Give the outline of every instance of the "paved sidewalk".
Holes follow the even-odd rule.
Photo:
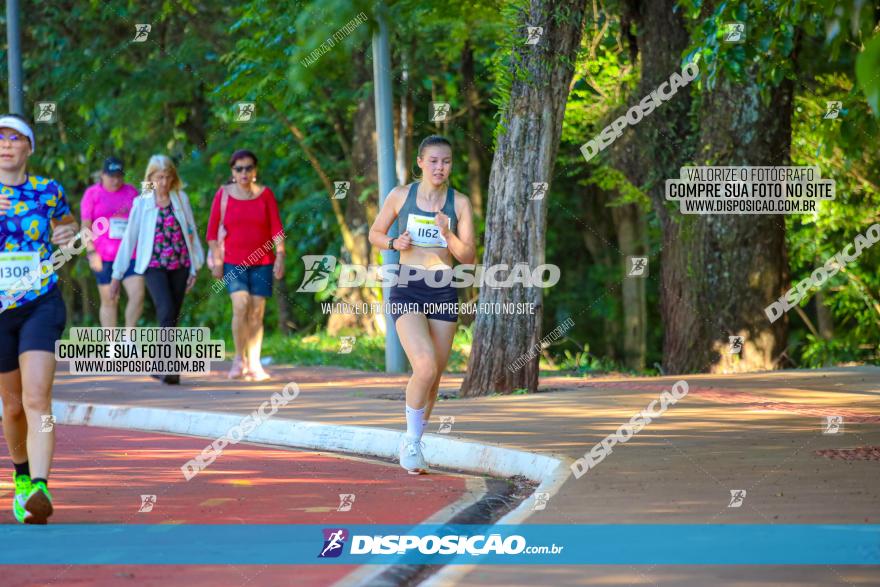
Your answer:
[[[730,376],[684,376],[691,392],[580,479],[570,478],[543,511],[535,512],[528,523],[850,523],[880,523],[880,463],[868,447],[880,447],[880,368],[857,367],[807,371],[789,371]],[[299,420],[404,429],[402,393],[406,378],[334,368],[274,367],[277,381],[263,384],[228,382],[220,374],[187,379],[181,387],[163,386],[148,378],[111,379],[67,375],[61,366],[54,396],[60,400],[243,413],[249,412],[290,380],[301,386],[301,395],[274,416]],[[440,416],[454,416],[453,437],[578,458],[671,386],[679,377],[622,380],[542,377],[541,394],[440,401],[428,432],[437,431]],[[880,568],[831,567],[488,567],[474,569],[461,585],[590,585],[635,584],[701,585],[755,585],[880,585]],[[826,417],[843,415],[843,433],[822,434]],[[747,490],[742,507],[728,508],[731,490]],[[440,392],[454,394],[462,377],[446,376]]]
[[[179,467],[203,449],[208,441],[198,438],[124,430],[59,425],[56,432],[57,451],[50,486],[57,504],[50,524],[322,524],[330,527],[354,524],[417,524],[460,499],[467,492],[465,477],[449,475],[414,476],[386,463],[241,443],[227,448],[208,468],[186,482]],[[359,567],[349,565],[79,565],[3,566],[3,586],[132,585],[181,586],[254,585],[284,587],[291,585],[290,576],[296,576],[301,585],[330,586]],[[5,478],[0,485],[3,523],[15,524],[8,506],[13,487]],[[355,494],[349,506],[340,511],[340,494]],[[4,446],[0,451],[0,459],[8,459]],[[315,558],[321,543],[316,537]]]

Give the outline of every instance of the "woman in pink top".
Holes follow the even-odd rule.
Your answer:
[[[100,297],[100,308],[99,315],[101,327],[117,327],[117,317],[118,299],[112,296],[110,290],[112,266],[125,231],[133,201],[139,194],[133,186],[124,183],[124,172],[122,162],[113,156],[105,160],[100,183],[87,188],[81,203],[82,227],[91,228],[92,222],[99,218],[106,218],[109,223],[109,230],[96,237],[93,242],[87,244],[87,256],[89,264],[97,280]],[[135,327],[142,314],[145,287],[143,276],[134,272],[134,255],[122,281],[128,297],[128,302],[125,309],[125,327]]]
[[[229,375],[231,379],[244,377],[251,380],[262,381],[270,378],[261,365],[260,354],[263,335],[263,318],[266,300],[272,295],[273,279],[282,279],[284,269],[284,235],[274,194],[269,188],[257,183],[257,158],[251,151],[238,150],[229,159],[234,181],[221,187],[215,195],[207,229],[207,239],[210,247],[209,262],[213,276],[225,284],[232,300],[233,311],[232,328],[236,354]]]

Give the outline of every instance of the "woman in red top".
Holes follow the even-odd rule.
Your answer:
[[[274,194],[269,188],[256,183],[257,158],[251,151],[239,150],[231,156],[232,182],[219,188],[214,198],[207,230],[207,239],[210,247],[209,264],[215,278],[221,279],[228,289],[233,305],[232,328],[236,354],[228,378],[246,378],[258,381],[269,379],[270,375],[263,370],[260,359],[265,302],[272,294],[273,278],[282,279],[284,269],[284,235]]]

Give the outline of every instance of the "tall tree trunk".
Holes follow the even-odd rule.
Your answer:
[[[469,39],[465,43],[462,54],[461,72],[462,76],[462,86],[465,98],[468,164],[468,195],[472,203],[475,216],[483,217],[482,173],[481,156],[482,152],[481,135],[478,106],[479,96],[476,86],[473,49]]]
[[[775,368],[786,345],[787,319],[770,323],[763,311],[768,302],[779,296],[788,280],[788,262],[785,241],[785,220],[783,215],[712,215],[683,217],[679,214],[678,221],[666,223],[663,285],[666,292],[662,308],[665,323],[664,366],[668,372],[737,372]],[[720,75],[715,90],[704,93],[699,111],[700,131],[695,159],[698,165],[788,165],[790,152],[793,84],[789,79],[770,89],[772,109],[761,103],[756,64],[745,71],[745,80],[740,84]],[[742,348],[738,354],[730,352],[729,336],[744,336]],[[703,10],[713,10],[708,4]]]
[[[817,322],[819,334],[826,340],[831,340],[834,335],[834,330],[833,315],[825,303],[826,297],[820,289],[814,296],[814,302],[816,309]]]
[[[778,297],[788,279],[788,263],[785,242],[785,218],[780,215],[707,215],[684,219],[678,226],[678,237],[673,244],[679,264],[675,269],[680,278],[681,298],[663,309],[666,316],[666,367],[668,372],[728,372],[773,369],[786,344],[787,319],[770,323],[763,311],[768,302]],[[761,103],[758,86],[751,72],[749,81],[740,85],[723,78],[715,90],[703,96],[697,163],[704,165],[787,165],[789,161],[793,85],[786,80],[772,90],[771,109]],[[742,350],[737,354],[729,353],[729,336],[744,336]]]
[[[788,162],[792,89],[789,81],[773,89],[772,108],[762,107],[753,70],[742,85],[721,78],[713,91],[704,94],[699,112],[700,132],[694,146],[688,116],[691,106],[690,91],[681,91],[640,124],[640,144],[646,163],[641,169],[652,170],[656,178],[649,190],[663,230],[661,265],[661,311],[664,327],[664,369],[671,373],[703,371],[735,371],[773,368],[785,345],[786,319],[770,325],[762,311],[768,300],[778,298],[788,275],[783,216],[712,216],[684,217],[665,203],[662,179],[678,177],[679,166],[691,160],[712,165],[784,165]],[[690,41],[681,14],[673,0],[643,1],[638,4],[637,22],[642,26],[638,46],[643,60],[639,95],[644,96],[681,67],[681,56]],[[744,347],[739,354],[728,353],[730,335],[744,335]],[[707,4],[704,11],[715,8]]]
[[[543,264],[546,226],[546,199],[529,200],[533,182],[550,182],[561,133],[561,127],[575,60],[582,36],[585,0],[532,0],[529,10],[523,12],[519,30],[525,31],[528,26],[543,26],[543,36],[537,45],[520,44],[513,47],[519,66],[512,69],[510,96],[503,118],[505,130],[498,140],[489,178],[489,197],[486,220],[484,264],[488,266],[503,263],[510,265],[523,261],[533,268]],[[462,396],[484,395],[494,391],[509,393],[518,388],[537,389],[542,317],[542,289],[516,286],[509,288],[481,288],[480,303],[533,303],[536,313],[507,316],[479,314],[474,325],[474,341],[461,391]],[[516,368],[522,356],[532,357],[520,368]],[[525,71],[525,77],[518,77],[517,71]]]
[[[626,367],[636,370],[644,370],[647,348],[647,317],[646,278],[628,277],[624,274],[622,285],[623,345],[623,360]],[[645,256],[646,251],[643,214],[636,204],[612,207],[619,249],[624,259],[628,256]]]
[[[682,90],[639,123],[637,128],[626,131],[610,148],[609,157],[612,165],[623,172],[631,184],[641,187],[650,197],[662,226],[663,244],[659,268],[653,263],[649,264],[649,278],[655,278],[659,269],[661,286],[661,311],[665,329],[670,328],[669,316],[662,310],[676,305],[680,298],[676,242],[678,238],[676,211],[669,211],[664,196],[664,179],[678,176],[679,168],[692,158],[695,142],[688,118],[692,106],[689,91]],[[626,31],[632,57],[641,54],[641,77],[632,103],[647,95],[681,68],[681,55],[691,42],[677,0],[634,0],[625,5],[624,22],[637,24],[639,36],[631,35],[627,24]],[[643,368],[646,354],[647,316],[646,279],[624,278],[622,286],[624,331],[624,362],[631,368]],[[621,256],[646,254],[645,216],[634,206],[614,209]]]

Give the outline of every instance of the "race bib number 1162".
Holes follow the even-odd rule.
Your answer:
[[[434,217],[414,214],[410,214],[407,221],[406,229],[409,233],[412,239],[412,245],[422,247],[447,248],[447,243],[445,239],[441,234],[439,227],[435,224]]]

